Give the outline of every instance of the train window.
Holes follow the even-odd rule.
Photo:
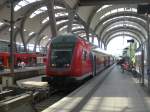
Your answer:
[[[82,58],[84,61],[85,61],[87,57],[87,52],[84,50],[83,49]]]
[[[3,64],[3,60],[4,59],[0,58],[0,64]]]

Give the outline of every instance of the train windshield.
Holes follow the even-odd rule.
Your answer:
[[[51,66],[55,68],[65,68],[70,66],[72,57],[72,51],[73,53],[72,49],[53,49],[51,53]]]

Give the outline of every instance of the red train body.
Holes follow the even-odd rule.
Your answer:
[[[78,38],[72,35],[66,35],[62,36],[59,36],[53,39],[50,44],[49,51],[46,64],[46,75],[48,76],[42,79],[50,82],[50,83],[58,79],[64,79],[64,78],[68,80],[68,79],[80,80],[84,79],[85,77],[92,76],[96,75],[96,72],[98,72],[105,68],[113,63],[113,58],[109,55],[103,52],[99,52],[98,50],[94,50],[92,49],[93,47],[90,43],[85,40],[81,38]]]

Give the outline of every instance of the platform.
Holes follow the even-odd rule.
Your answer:
[[[22,88],[47,88],[48,87],[48,83],[46,82],[42,82],[41,80],[43,76],[46,76],[44,75],[40,76],[39,76],[26,79],[19,80],[17,81],[17,85]]]
[[[0,72],[0,84],[1,82],[3,87],[9,87],[7,86],[11,87],[16,85],[16,81],[29,78],[39,76],[45,74],[45,66],[37,66],[35,67],[26,67],[22,69],[16,69],[14,70],[14,74],[11,74],[10,71],[8,71]]]
[[[35,70],[44,69],[46,67],[44,66],[35,66],[33,67],[27,67],[15,69],[14,70],[15,73],[22,72],[30,71]],[[10,72],[10,69],[5,69],[4,71],[0,71],[0,76],[7,74],[11,73]]]
[[[115,66],[109,68],[100,74],[72,93],[58,102],[49,107],[43,111],[41,112],[150,112],[150,98],[147,94],[142,88],[142,87],[133,80],[133,77],[126,72],[122,73],[119,67]]]

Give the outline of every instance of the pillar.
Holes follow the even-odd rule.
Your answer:
[[[45,3],[47,7],[48,11],[49,20],[51,32],[52,34],[52,38],[57,36],[57,32],[56,21],[55,16],[54,5],[54,1],[56,0],[45,0]]]
[[[147,35],[148,39],[147,44],[147,68],[148,82],[148,89],[150,92],[150,49],[149,51],[150,46],[150,42],[149,29],[149,22],[150,24],[148,13],[147,15]]]
[[[27,52],[27,47],[24,37],[24,31],[22,27],[20,33],[22,42],[24,47],[24,51]]]
[[[75,9],[71,9],[67,11],[69,12],[68,19],[69,20],[68,23],[67,31],[68,33],[72,32],[72,26],[76,12],[76,10]]]

